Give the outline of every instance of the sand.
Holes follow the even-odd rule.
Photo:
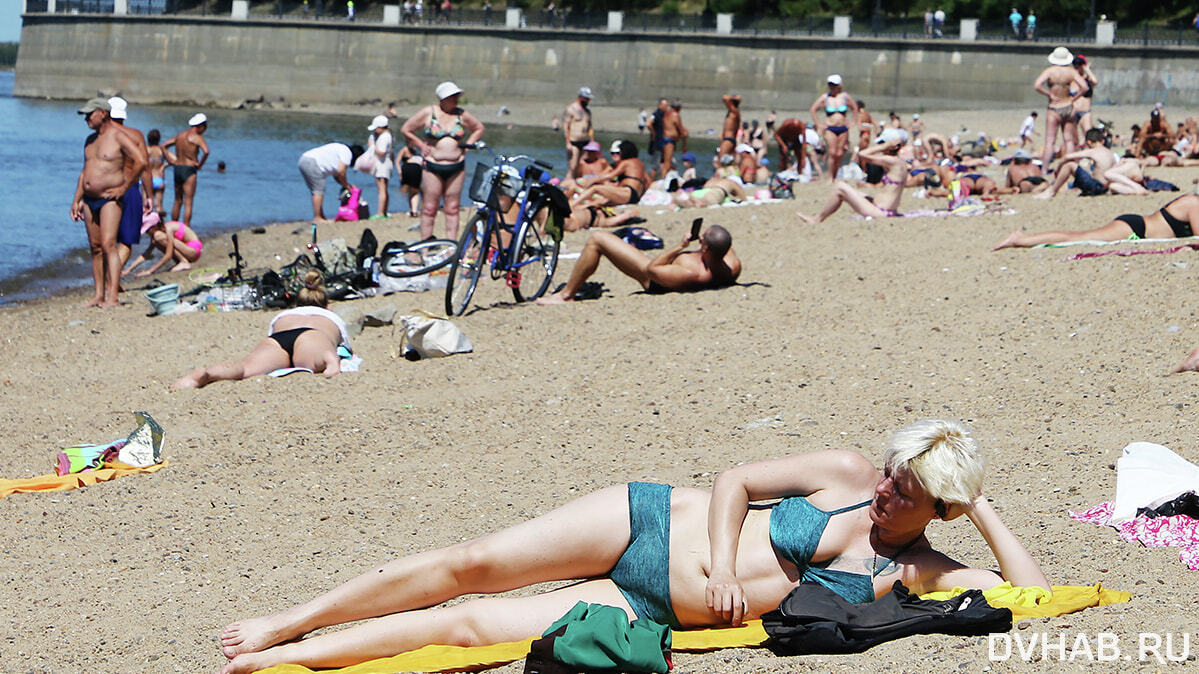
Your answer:
[[[1102,584],[1134,593],[1133,602],[1034,623],[1019,636],[1113,632],[1135,665],[1138,632],[1178,633],[1192,626],[1199,574],[1185,569],[1175,551],[1122,543],[1111,529],[1073,522],[1067,515],[1113,497],[1116,459],[1125,443],[1160,442],[1192,460],[1199,459],[1192,422],[1199,405],[1199,374],[1161,376],[1199,342],[1199,322],[1189,298],[1199,260],[1191,253],[1065,261],[1066,255],[1094,248],[989,251],[1012,229],[1084,228],[1125,212],[1145,213],[1165,203],[1169,196],[1081,198],[1067,193],[1047,205],[1022,195],[1007,199],[1015,215],[867,221],[839,212],[822,225],[799,226],[794,210],[816,211],[828,188],[809,184],[794,202],[701,212],[708,222],[727,225],[746,267],[738,287],[699,294],[648,296],[605,264],[595,278],[610,290],[600,299],[562,307],[516,306],[501,282],[483,282],[472,312],[456,321],[476,345],[472,354],[416,363],[396,358],[399,330],[369,327],[354,342],[364,368],[330,380],[306,375],[216,384],[200,391],[168,392],[167,386],[194,365],[240,356],[266,334],[267,312],[198,313],[152,318],[139,292],[127,292],[124,305],[112,311],[78,308],[82,293],[0,308],[6,363],[0,374],[0,444],[5,478],[46,474],[59,447],[122,437],[133,427],[132,410],[149,410],[166,430],[167,469],[70,492],[14,495],[0,501],[6,525],[0,533],[7,625],[0,643],[5,671],[211,671],[223,664],[215,638],[226,622],[288,607],[395,556],[463,540],[525,519],[598,487],[636,479],[707,487],[716,473],[735,464],[825,448],[859,449],[877,461],[889,433],[917,418],[954,417],[972,426],[991,458],[986,494],[1056,584]],[[677,671],[748,672],[814,670],[980,671],[989,664],[985,638],[918,637],[878,647],[867,655],[778,659],[759,649],[676,655]],[[297,255],[309,232],[290,222],[241,239],[251,266],[280,265]],[[970,565],[995,565],[979,534],[965,519],[929,527],[932,542]],[[442,292],[369,298],[352,305],[441,312]],[[659,214],[645,208],[649,227],[670,241],[682,236],[695,212]],[[409,219],[371,225],[381,242],[406,237]],[[1189,188],[1197,169],[1157,169],[1150,173]],[[1025,112],[991,116],[990,125],[1016,130]],[[224,242],[212,241],[203,262],[225,267]],[[322,227],[356,242],[361,224]],[[1051,662],[1001,665],[1018,671],[1056,669]],[[903,208],[943,205],[904,197]],[[577,252],[586,235],[571,234],[565,244]]]

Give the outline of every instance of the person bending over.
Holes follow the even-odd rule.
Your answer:
[[[723,287],[733,284],[741,272],[741,263],[732,249],[731,236],[723,226],[713,225],[700,235],[700,251],[685,251],[692,240],[689,236],[683,239],[680,244],[652,259],[647,258],[636,248],[610,232],[598,231],[591,232],[566,285],[557,292],[536,301],[541,305],[559,304],[573,300],[577,292],[596,270],[601,258],[607,258],[623,273],[638,282],[648,293],[684,292]]]
[[[143,216],[142,235],[150,234],[151,240],[145,251],[131,262],[122,272],[122,277],[127,275],[150,258],[155,248],[162,252],[162,258],[150,268],[137,273],[136,277],[144,277],[155,273],[170,260],[175,260],[176,264],[169,270],[173,272],[188,270],[201,256],[204,245],[194,230],[178,220],[164,223],[155,211]]]
[[[881,472],[866,456],[852,450],[827,450],[738,466],[718,474],[710,490],[645,483],[612,486],[573,500],[546,514],[481,538],[387,562],[308,602],[268,616],[231,623],[220,636],[222,651],[230,660],[222,674],[240,674],[287,662],[312,667],[339,667],[434,644],[476,646],[536,637],[580,600],[622,608],[630,618],[648,619],[680,629],[735,625],[774,609],[800,582],[817,582],[854,603],[869,602],[889,592],[897,579],[917,594],[960,587],[988,589],[1006,580],[1017,586],[1051,587],[1037,563],[982,494],[983,458],[969,431],[954,421],[924,420],[900,430],[887,445]],[[951,520],[965,514],[991,549],[1000,570],[971,568],[933,549],[924,530],[934,520]],[[466,594],[501,592],[564,578],[581,581],[556,590],[529,595],[477,599],[442,607],[436,605]],[[300,639],[316,629],[376,617],[341,631]]]
[[[339,347],[352,352],[348,331],[344,321],[335,313],[327,309],[327,299],[323,279],[319,272],[309,271],[304,278],[305,287],[298,294],[297,307],[279,312],[272,320],[268,329],[268,337],[260,341],[250,353],[239,361],[229,361],[206,367],[199,367],[173,384],[172,389],[199,388],[220,380],[239,380],[268,373],[281,368],[302,367],[331,378],[340,372]]]
[[[1160,209],[1146,215],[1128,214],[1121,215],[1102,227],[1084,231],[1051,231],[1034,234],[1015,231],[992,249],[997,250],[1014,247],[1030,247],[1042,244],[1058,243],[1074,241],[1117,241],[1133,238],[1140,239],[1144,238],[1155,239],[1184,238],[1194,236],[1193,227],[1199,224],[1199,196],[1185,195],[1175,199]]]
[[[802,221],[809,224],[821,223],[846,203],[859,214],[870,217],[899,217],[898,206],[907,177],[907,163],[897,155],[906,142],[906,132],[900,129],[888,129],[883,132],[872,146],[863,152],[862,156],[870,163],[882,166],[885,171],[882,178],[883,187],[877,199],[871,199],[845,181],[838,180],[831,195],[816,218],[797,212]]]

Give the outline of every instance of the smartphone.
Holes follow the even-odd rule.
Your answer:
[[[701,229],[703,222],[703,217],[694,219],[691,225],[690,240],[694,241],[699,239]]]

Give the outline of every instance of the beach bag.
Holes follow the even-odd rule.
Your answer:
[[[981,591],[973,589],[943,601],[925,600],[910,592],[900,581],[896,581],[890,592],[871,602],[853,605],[824,585],[806,581],[791,591],[776,609],[762,615],[762,625],[769,637],[764,645],[777,655],[861,653],[878,644],[911,635],[936,633],[969,636],[1011,631],[1013,614],[1006,608],[994,608],[987,603]]]
[[[628,226],[615,229],[613,233],[620,238],[640,250],[647,250],[660,249],[664,248],[664,244],[661,238],[655,235],[649,230],[643,227]]]
[[[401,353],[407,360],[418,360],[424,358],[437,358],[459,353],[468,353],[473,351],[473,345],[462,331],[445,317],[418,310],[415,314],[401,316],[400,320],[404,327],[404,334],[401,340]]]
[[[597,604],[589,604],[579,601],[567,614],[551,625],[542,638],[534,641],[525,665],[524,674],[561,674],[609,672],[643,672],[666,673],[673,667],[670,658],[671,634],[667,626],[643,619],[630,623],[623,609]]]

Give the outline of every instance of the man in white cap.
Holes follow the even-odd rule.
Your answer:
[[[86,139],[84,149],[85,161],[79,177],[70,212],[71,219],[85,223],[91,254],[95,294],[84,306],[114,307],[118,304],[119,279],[121,268],[118,250],[117,235],[123,212],[123,195],[139,178],[147,163],[146,150],[110,118],[111,105],[106,98],[93,98],[78,110],[93,133]]]
[[[1042,159],[1043,166],[1047,168],[1057,153],[1056,143],[1059,132],[1062,136],[1065,155],[1075,150],[1076,124],[1073,115],[1073,102],[1089,89],[1089,83],[1072,67],[1073,55],[1066,47],[1057,47],[1048,57],[1049,66],[1043,70],[1034,83],[1034,90],[1048,98],[1048,110],[1046,116],[1045,144]]]
[[[210,155],[209,147],[203,136],[207,128],[207,116],[203,113],[198,113],[189,118],[189,128],[184,130],[163,144],[164,148],[175,147],[174,157],[170,160],[173,166],[175,189],[175,197],[171,212],[171,219],[179,222],[181,205],[183,209],[183,222],[190,227],[197,181],[197,173],[203,166]]]
[[[593,140],[592,116],[588,106],[593,94],[589,87],[585,86],[579,89],[576,100],[570,103],[565,110],[563,128],[568,159],[568,167],[567,176],[572,179],[577,177],[577,167],[584,147]]]
[[[378,193],[378,204],[377,211],[370,219],[380,219],[390,217],[388,208],[389,204],[388,183],[392,170],[392,164],[391,155],[393,143],[393,139],[389,129],[389,122],[386,115],[377,115],[368,127],[372,134],[368,141],[367,154],[373,154],[373,166],[370,172],[376,180]]]
[[[132,247],[139,244],[143,214],[151,212],[153,205],[152,175],[148,161],[141,175],[126,192],[123,198],[123,213],[117,236],[119,258],[123,268],[131,254]],[[149,157],[145,137],[140,130],[126,125],[128,105],[127,101],[119,97],[108,98],[111,119],[138,144]],[[127,171],[132,170],[133,161],[131,157],[126,157],[125,167]]]

